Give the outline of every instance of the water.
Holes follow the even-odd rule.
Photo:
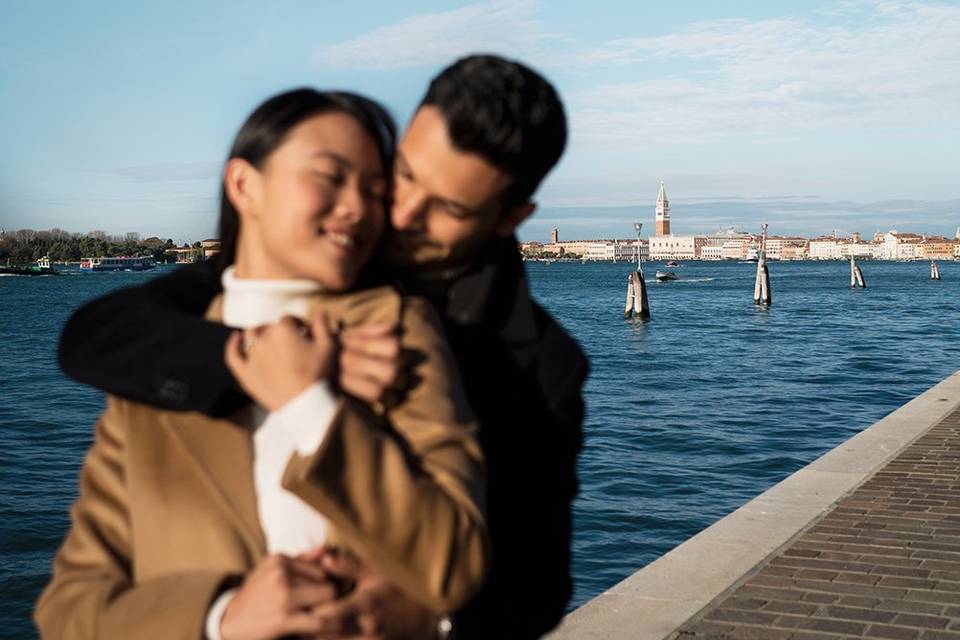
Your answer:
[[[960,263],[941,263],[942,282],[930,281],[927,263],[862,263],[869,289],[850,291],[846,263],[771,263],[774,306],[766,311],[752,305],[754,265],[690,262],[676,269],[681,281],[648,284],[653,320],[647,324],[622,320],[628,264],[528,263],[534,294],[582,344],[593,362],[587,388],[586,447],[580,459],[581,494],[575,506],[575,605],[586,601],[960,368]],[[70,311],[85,300],[118,287],[140,283],[165,271],[136,273],[73,274],[55,278],[0,277],[0,594],[0,633],[20,638],[33,634],[28,614],[47,577],[50,560],[68,525],[67,510],[75,495],[77,475],[103,396],[65,379],[55,363],[56,338]]]

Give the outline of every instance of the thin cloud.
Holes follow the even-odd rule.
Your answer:
[[[960,7],[896,2],[839,4],[836,14],[856,18],[826,26],[795,17],[753,21],[738,19],[694,23],[678,32],[652,37],[614,40],[583,53],[578,60],[582,66],[622,65],[626,76],[638,65],[682,63],[695,65],[695,73],[597,86],[572,97],[574,131],[582,142],[603,143],[644,141],[655,144],[669,131],[669,142],[709,140],[746,133],[770,133],[786,139],[814,128],[906,127],[939,123],[956,130],[956,111],[960,103]]]
[[[313,56],[314,63],[323,68],[348,69],[374,69],[378,70],[435,66],[460,56],[479,51],[511,52],[511,55],[534,60],[540,57],[541,45],[552,38],[536,17],[539,2],[535,0],[490,0],[467,5],[454,10],[413,16],[345,41],[322,47]]]

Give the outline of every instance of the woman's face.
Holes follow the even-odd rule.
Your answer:
[[[332,112],[310,117],[289,131],[283,143],[269,155],[259,170],[252,169],[250,179],[245,188],[249,198],[241,211],[241,236],[238,270],[242,261],[255,267],[248,277],[305,278],[315,280],[328,289],[343,290],[353,285],[361,268],[366,264],[382,233],[385,223],[384,196],[386,181],[376,145],[360,124],[351,115]]]

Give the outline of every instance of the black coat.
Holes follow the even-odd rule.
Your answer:
[[[473,602],[456,617],[459,638],[538,638],[559,623],[572,593],[570,569],[571,503],[577,491],[575,463],[581,444],[584,409],[580,390],[587,374],[587,362],[580,348],[541,307],[530,298],[522,263],[512,238],[496,243],[482,264],[455,276],[431,281],[403,279],[407,291],[430,298],[441,312],[468,398],[480,422],[480,438],[487,460],[489,482],[487,505],[493,560],[489,582]],[[62,335],[59,353],[61,367],[71,377],[114,394],[164,408],[202,411],[216,416],[228,413],[247,401],[223,363],[223,349],[230,329],[203,321],[200,317],[221,286],[213,263],[186,266],[142,286],[116,292],[82,306],[69,320]]]

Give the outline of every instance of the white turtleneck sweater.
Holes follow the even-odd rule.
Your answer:
[[[281,482],[284,470],[292,454],[310,455],[319,447],[335,412],[335,399],[326,381],[317,381],[278,410],[270,412],[256,405],[253,411],[253,472],[259,520],[265,537],[268,552],[294,556],[323,544],[327,536],[328,522],[321,514],[282,487]],[[305,280],[262,280],[237,278],[231,266],[222,274],[224,325],[237,328],[250,328],[275,323],[287,314],[308,321],[311,296],[320,290],[319,284]],[[236,590],[228,590],[217,599],[208,612],[205,631],[208,640],[221,640],[219,629],[221,617]]]

